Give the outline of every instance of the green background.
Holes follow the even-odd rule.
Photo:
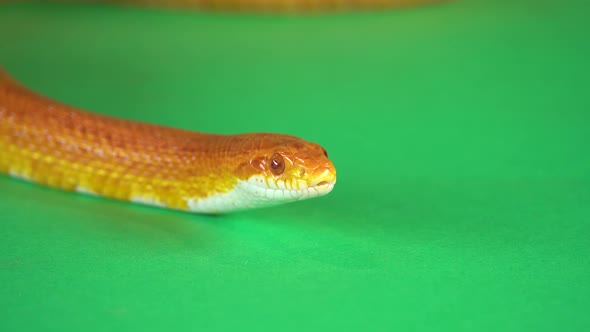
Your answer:
[[[22,82],[49,96],[97,112],[208,132],[229,133],[267,131],[295,134],[325,146],[338,169],[338,183],[330,196],[278,207],[212,217],[163,210],[51,190],[0,176],[0,331],[48,330],[109,331],[115,329],[289,330],[516,331],[581,331],[590,329],[590,42],[590,4],[586,1],[467,1],[396,11],[310,15],[252,15],[167,11],[114,6],[21,4],[0,6],[0,63]]]

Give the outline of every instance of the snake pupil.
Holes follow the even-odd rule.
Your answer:
[[[280,175],[284,172],[285,166],[283,158],[280,154],[276,153],[271,156],[270,166],[272,173],[276,175]]]

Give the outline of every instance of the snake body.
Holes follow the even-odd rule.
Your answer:
[[[108,3],[162,7],[219,10],[246,11],[269,12],[308,12],[315,11],[354,10],[375,8],[407,6],[419,4],[431,3],[446,0],[50,0],[54,2],[85,2]]]
[[[205,213],[218,213],[272,205],[325,195],[332,190],[336,181],[336,171],[325,150],[321,146],[290,135],[259,133],[232,135],[219,135],[194,132],[99,115],[58,102],[34,92],[20,84],[0,69],[0,172],[50,187],[173,209]],[[437,2],[442,0],[109,0],[109,2],[176,7],[190,7],[239,10],[302,11],[368,8]]]

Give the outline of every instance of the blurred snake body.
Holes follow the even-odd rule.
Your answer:
[[[0,69],[0,172],[50,187],[161,207],[203,213],[218,213],[272,205],[326,195],[333,189],[336,181],[336,171],[326,152],[321,146],[290,135],[259,133],[232,135],[219,135],[194,132],[110,117],[92,113],[52,100],[26,88]],[[319,10],[353,9],[437,2],[442,0],[109,0],[109,2],[176,7],[187,7],[212,9],[297,12]],[[75,2],[83,2],[87,0],[69,0]]]

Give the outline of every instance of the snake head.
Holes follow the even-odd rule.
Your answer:
[[[256,205],[268,205],[306,199],[326,195],[332,190],[336,182],[336,170],[325,149],[319,145],[290,135],[264,134],[258,134],[256,143],[250,147],[248,161],[241,164],[237,172],[240,176],[240,189],[251,195]]]

